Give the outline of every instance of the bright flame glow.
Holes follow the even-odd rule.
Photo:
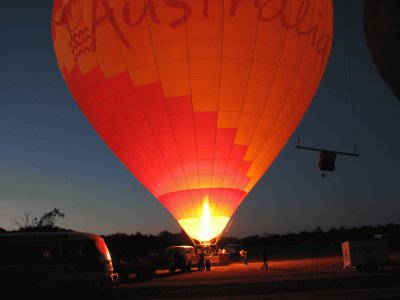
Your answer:
[[[205,238],[211,236],[211,215],[209,207],[209,202],[207,197],[203,202],[202,209],[203,214],[201,218]]]
[[[209,241],[214,238],[220,235],[231,218],[224,216],[213,216],[210,209],[209,202],[208,198],[205,198],[202,205],[202,215],[183,219],[179,219],[178,221],[187,234],[192,238],[201,241]]]

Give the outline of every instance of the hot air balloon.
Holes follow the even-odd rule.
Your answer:
[[[332,31],[332,4],[330,0],[275,1],[199,0],[178,1],[174,0],[117,1],[95,0],[55,0],[52,19],[52,37],[59,67],[72,94],[83,113],[106,143],[130,171],[167,209],[196,243],[209,242],[219,237],[240,204],[278,155],[302,118],[316,91],[325,69],[330,52]]]
[[[366,0],[364,8],[364,31],[368,47],[374,62],[382,78],[399,100],[400,98],[400,13],[400,2],[396,0],[387,0],[383,1],[373,0]]]

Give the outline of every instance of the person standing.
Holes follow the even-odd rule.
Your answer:
[[[239,252],[240,254],[243,259],[243,263],[247,265],[248,265],[247,256],[247,251],[243,249]]]
[[[203,271],[205,267],[205,261],[204,252],[202,250],[198,250],[199,259],[198,268],[199,271]]]
[[[261,253],[261,257],[262,257],[263,264],[261,268],[262,269],[268,270],[269,269],[268,266],[268,254],[266,249],[264,248],[263,248]]]

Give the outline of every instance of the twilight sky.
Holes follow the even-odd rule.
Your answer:
[[[0,54],[0,228],[14,229],[13,220],[21,218],[26,211],[38,217],[54,208],[59,208],[66,216],[58,225],[76,230],[104,234],[120,232],[133,233],[156,234],[165,229],[172,232],[181,231],[178,223],[120,162],[103,142],[80,111],[69,92],[57,66],[51,39],[50,24],[52,0],[15,0],[2,3],[0,14],[0,31],[2,39]],[[254,234],[296,232],[315,229],[319,225],[325,230],[343,225],[352,226],[385,224],[391,222],[400,223],[400,184],[398,172],[400,168],[400,102],[381,79],[368,52],[362,30],[363,0],[352,1],[336,0],[334,4],[334,29],[333,46],[326,72],[310,108],[290,140],[267,172],[240,206],[226,235],[242,237]],[[336,171],[323,178],[318,168],[318,153],[295,149],[298,135],[302,145],[352,152],[356,143],[360,158],[338,156],[336,163]],[[346,31],[348,35],[349,57],[346,48]],[[348,19],[346,26],[345,11]]]

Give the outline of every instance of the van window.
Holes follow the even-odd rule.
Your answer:
[[[57,243],[51,242],[35,242],[23,243],[19,241],[12,241],[10,242],[2,243],[0,250],[0,257],[5,258],[5,259],[0,260],[0,265],[26,265],[37,264],[50,263],[57,262],[60,257],[60,245]]]

